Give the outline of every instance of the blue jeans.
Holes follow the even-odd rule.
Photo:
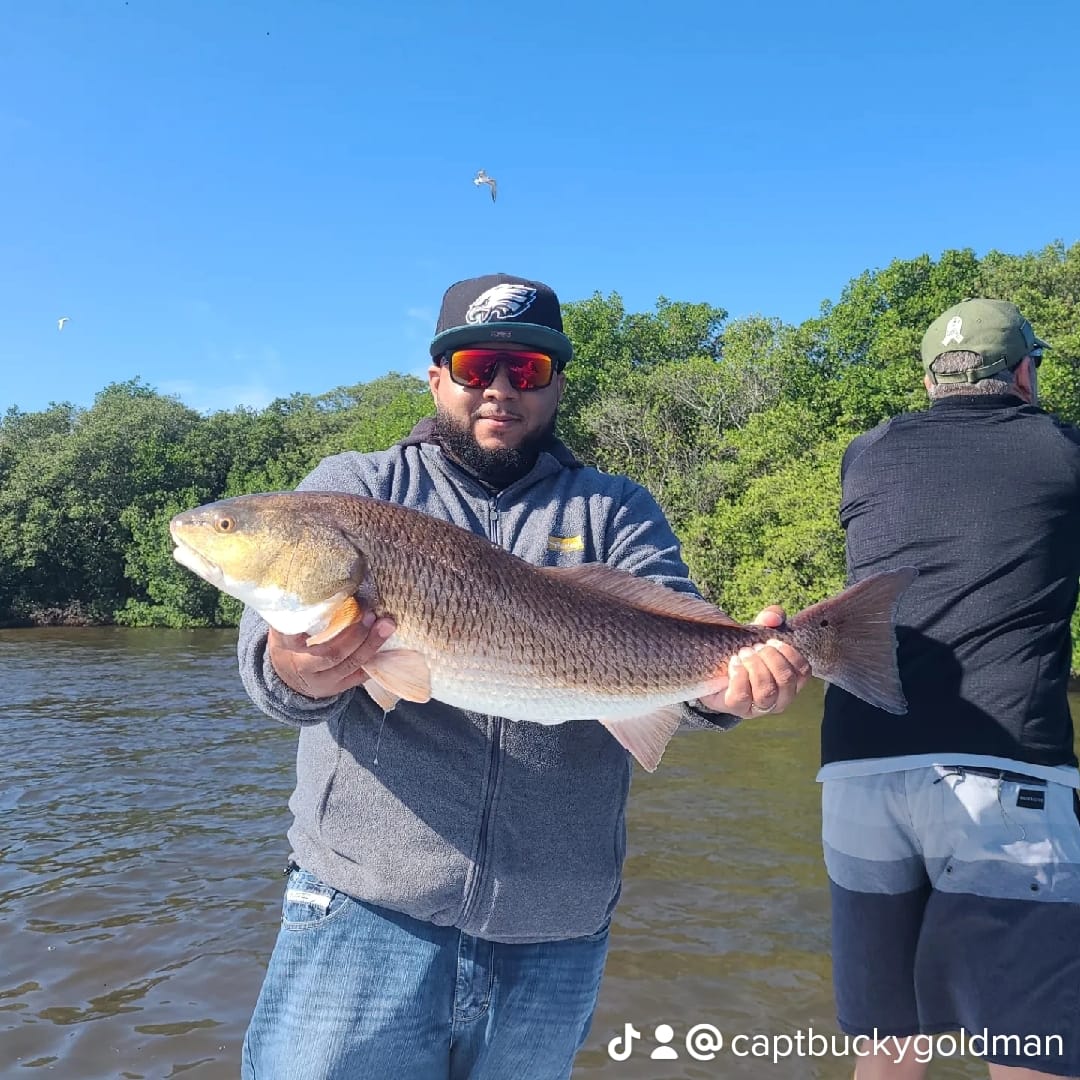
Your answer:
[[[293,870],[288,880],[282,925],[243,1046],[242,1080],[516,1080],[566,1080],[574,1058],[589,1031],[608,947],[608,928],[588,937],[533,944],[498,944],[358,901],[329,887],[304,870]]]

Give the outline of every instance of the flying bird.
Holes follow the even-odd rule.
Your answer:
[[[474,185],[479,186],[485,184],[490,187],[492,201],[496,200],[496,181],[494,178],[487,176],[484,170],[480,169],[473,181]]]
[[[62,331],[66,323],[70,321],[70,318],[65,316],[58,319],[58,331]]]

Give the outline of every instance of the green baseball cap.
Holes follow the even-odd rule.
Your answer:
[[[944,312],[930,325],[923,338],[921,348],[922,363],[932,383],[973,383],[987,378],[1001,370],[1015,368],[1024,357],[1050,346],[1035,335],[1029,322],[1012,302],[982,298],[965,300]],[[931,366],[937,355],[955,350],[980,354],[986,362],[984,366],[969,371],[944,374],[932,371]]]

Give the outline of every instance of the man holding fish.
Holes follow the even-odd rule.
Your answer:
[[[556,1080],[567,1077],[591,1021],[606,955],[609,922],[620,893],[631,755],[651,772],[678,726],[727,729],[745,717],[784,710],[813,670],[892,712],[903,712],[890,617],[914,571],[894,570],[786,621],[777,607],[743,627],[695,594],[672,531],[655,501],[639,484],[583,466],[553,433],[571,350],[555,293],[542,283],[500,274],[457,282],[444,294],[428,371],[437,414],[387,452],[328,457],[291,493],[249,496],[178,515],[172,526],[179,561],[247,603],[239,639],[240,672],[253,701],[270,716],[300,728],[283,924],[244,1045],[244,1076],[305,1080],[374,1077],[402,1080]]]

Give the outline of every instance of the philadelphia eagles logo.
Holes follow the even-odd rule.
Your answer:
[[[536,299],[536,290],[527,286],[509,283],[503,283],[486,290],[470,304],[465,316],[467,325],[514,318],[528,309]]]

